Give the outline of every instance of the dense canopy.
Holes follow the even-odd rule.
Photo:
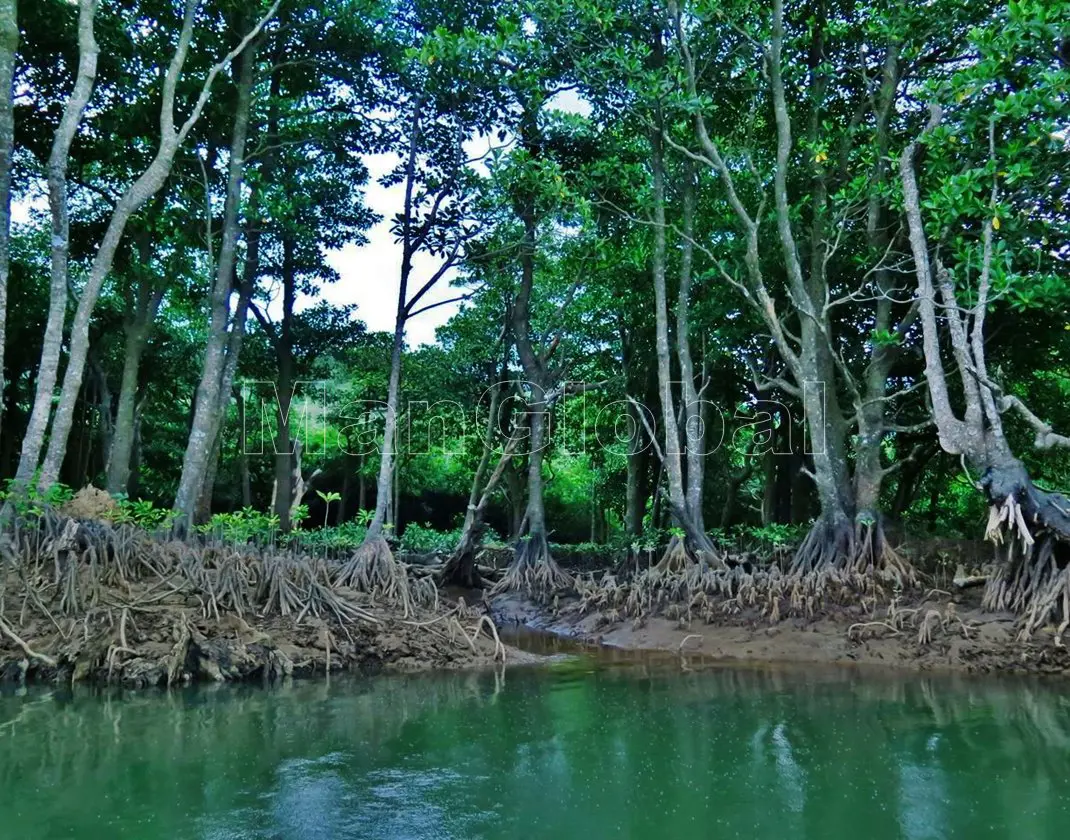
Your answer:
[[[986,603],[1029,613],[1029,627],[1068,618],[1070,517],[1067,400],[1070,395],[1070,106],[1070,4],[1062,0],[764,0],[262,0],[33,0],[0,0],[0,344],[3,348],[0,474],[8,480],[6,517],[93,484],[118,497],[123,515],[149,527],[360,547],[364,558],[442,550],[442,579],[478,584],[477,549],[489,541],[515,546],[515,559],[497,586],[554,592],[572,585],[553,557],[564,543],[589,543],[631,553],[657,547],[660,572],[733,573],[743,549],[796,575],[877,573],[909,586],[917,571],[901,544],[913,538],[987,536],[1005,552]],[[398,253],[397,277],[343,269],[342,249],[361,264],[372,236]],[[397,315],[392,332],[368,330],[361,305],[388,295]],[[446,312],[434,345],[407,342],[413,323]],[[380,219],[367,200],[372,188],[395,196],[395,216]]]

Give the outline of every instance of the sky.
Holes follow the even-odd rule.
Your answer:
[[[368,244],[361,246],[349,244],[342,248],[328,252],[328,262],[341,276],[337,282],[323,287],[319,297],[336,304],[358,304],[357,317],[364,321],[370,331],[393,331],[395,319],[400,278],[401,246],[390,232],[390,219],[402,211],[404,199],[404,183],[385,188],[378,181],[397,164],[398,158],[395,154],[376,154],[363,157],[371,175],[364,190],[365,204],[383,219],[366,233]],[[435,342],[435,328],[446,323],[458,310],[460,303],[452,303],[421,313],[408,321],[406,336],[410,348]],[[439,259],[419,252],[414,258],[413,272],[410,278],[410,290],[418,289],[440,265]],[[449,284],[457,272],[448,272],[420,302],[420,307],[456,296],[462,291]]]
[[[365,189],[365,204],[382,217],[382,221],[366,232],[368,243],[360,247],[352,245],[327,253],[330,264],[340,275],[339,281],[324,288],[320,297],[336,304],[357,303],[359,316],[371,331],[393,331],[396,311],[402,248],[390,233],[389,220],[403,209],[404,185],[400,183],[386,189],[378,180],[394,167],[399,159],[394,153],[363,156],[369,171],[369,181]],[[441,306],[416,316],[407,325],[406,338],[410,348],[435,343],[435,329],[445,324],[463,304],[456,302]],[[570,89],[554,97],[547,105],[558,110],[589,115],[591,106]],[[418,288],[438,267],[438,261],[425,254],[417,254],[409,288]],[[422,301],[420,306],[457,296],[462,291],[450,285],[450,280],[456,277],[456,272],[449,272]],[[486,137],[477,137],[464,144],[470,159],[477,159],[486,154],[491,141]],[[479,163],[476,168],[485,170]]]
[[[393,331],[400,277],[401,246],[390,232],[390,220],[403,210],[404,183],[383,187],[379,180],[395,167],[399,159],[394,153],[363,156],[369,171],[368,182],[363,188],[365,204],[381,217],[381,221],[366,232],[367,243],[361,246],[353,244],[327,252],[329,264],[340,274],[337,282],[323,286],[318,299],[340,305],[356,303],[358,316],[370,331]],[[435,343],[435,330],[446,323],[462,306],[462,302],[454,302],[421,313],[408,321],[406,335],[407,344],[412,348]],[[410,289],[418,289],[439,267],[439,260],[422,252],[414,257]],[[32,199],[13,202],[12,217],[15,224],[28,222],[31,209],[47,211],[47,202],[44,191],[39,190]],[[450,270],[421,301],[420,307],[456,296],[463,291],[449,283],[458,274]],[[548,105],[556,109],[584,114],[590,114],[590,106],[570,90],[558,95]],[[476,160],[486,154],[491,141],[488,137],[476,137],[464,144],[471,160]],[[311,305],[315,299],[308,298],[298,302],[298,307]],[[278,315],[279,303],[267,307],[273,315]],[[480,162],[475,168],[486,170]]]

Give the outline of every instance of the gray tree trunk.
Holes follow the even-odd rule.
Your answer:
[[[69,211],[67,196],[67,170],[70,150],[92,91],[95,80],[99,48],[94,36],[94,18],[97,5],[95,0],[80,0],[78,26],[79,63],[73,89],[54,137],[47,168],[47,176],[51,222],[51,260],[49,305],[33,404],[23,439],[20,458],[16,473],[16,485],[23,490],[31,480],[38,467],[51,412],[61,353],[68,295]]]
[[[163,289],[156,289],[145,301],[143,289],[139,289],[139,300],[132,321],[126,325],[126,345],[118,405],[116,410],[112,443],[107,462],[106,477],[106,489],[110,494],[128,493],[136,421],[135,414],[140,366],[140,362],[163,297]]]
[[[684,164],[683,203],[680,278],[676,308],[676,340],[681,379],[681,397],[683,401],[683,444],[686,448],[686,471],[685,509],[694,529],[704,533],[703,496],[705,453],[704,419],[699,401],[700,397],[695,384],[695,374],[690,345],[690,298],[692,281],[694,220],[696,198],[693,165],[689,160]]]
[[[668,503],[674,519],[684,531],[689,545],[707,562],[717,556],[713,546],[698,521],[692,516],[684,483],[680,430],[677,418],[677,408],[672,388],[671,359],[666,281],[666,243],[665,172],[663,142],[660,132],[654,129],[651,133],[651,161],[654,197],[654,249],[652,259],[652,272],[655,301],[656,347],[659,397],[662,409],[663,437],[662,457],[668,485]],[[691,380],[691,393],[694,394],[693,370],[682,378]],[[687,323],[686,308],[682,315],[685,327]],[[685,357],[690,362],[689,352]]]
[[[223,436],[223,429],[227,415],[246,329],[247,318],[255,285],[259,277],[261,233],[253,213],[252,229],[246,235],[247,248],[243,277],[227,342],[226,355],[219,392],[220,403],[213,419],[213,439],[215,443],[205,473],[204,479],[198,492],[197,521],[204,522],[210,517],[215,480],[220,460]],[[255,190],[250,199],[250,208],[256,208],[256,195]]]
[[[247,140],[255,63],[255,53],[251,50],[242,58],[238,84],[238,96],[232,133],[221,242],[212,292],[209,332],[200,379],[194,401],[194,415],[173,510],[179,514],[178,528],[187,528],[194,518],[199,499],[204,487],[210,455],[214,445],[228,335],[227,328],[230,319],[229,302],[237,256],[241,201],[245,170],[245,148]]]
[[[295,452],[290,433],[290,415],[291,397],[294,385],[294,364],[292,340],[292,324],[296,287],[296,269],[294,259],[294,241],[289,237],[283,241],[283,262],[282,271],[283,293],[283,309],[282,320],[274,342],[277,362],[278,386],[277,435],[275,445],[275,501],[274,512],[279,518],[280,530],[285,533],[291,529],[291,509],[298,500],[294,499]]]
[[[387,406],[384,422],[384,434],[380,456],[380,465],[376,487],[376,505],[374,515],[366,535],[366,542],[380,538],[387,520],[391,494],[394,465],[399,389],[404,338],[405,319],[399,308],[399,312],[395,328],[391,358],[391,368],[388,385]],[[404,301],[405,283],[403,279],[400,300]],[[408,276],[403,265],[403,278]]]
[[[223,61],[213,66],[202,87],[200,95],[189,117],[176,129],[174,117],[175,93],[189,50],[200,0],[186,0],[184,18],[174,55],[164,78],[160,122],[160,139],[156,155],[150,165],[126,191],[117,203],[93,261],[77,307],[71,332],[70,353],[46,455],[41,469],[39,486],[46,489],[56,481],[65,453],[76,402],[82,381],[89,342],[89,321],[130,217],[161,189],[170,173],[175,154],[199,118],[207,101],[216,74],[254,38],[265,21],[261,21]]]
[[[242,507],[250,507],[252,503],[251,482],[247,449],[246,426],[246,408],[244,399],[239,389],[235,395],[238,408],[239,433],[237,447],[238,445],[237,459],[241,489]]]
[[[4,351],[6,336],[7,291],[10,262],[11,191],[13,146],[14,140],[13,91],[13,78],[19,35],[17,20],[17,0],[0,0],[0,396],[6,386],[4,362]],[[0,398],[0,412],[4,403]]]

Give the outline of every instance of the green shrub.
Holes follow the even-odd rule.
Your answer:
[[[422,525],[414,522],[406,525],[400,541],[400,546],[403,551],[418,553],[425,553],[435,551],[450,551],[456,546],[460,539],[461,529],[455,529],[448,531],[437,531],[428,524]]]
[[[232,513],[220,513],[213,515],[207,523],[197,527],[197,532],[213,535],[227,542],[245,543],[250,541],[273,537],[279,529],[279,516],[272,514],[262,513],[251,507],[246,507]]]
[[[348,521],[338,525],[309,530],[298,529],[291,535],[292,539],[302,546],[308,548],[325,548],[347,550],[355,549],[363,543],[367,532],[367,526],[356,521]]]

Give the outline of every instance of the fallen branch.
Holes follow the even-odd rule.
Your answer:
[[[57,661],[49,656],[35,651],[20,637],[13,630],[4,619],[0,618],[0,631],[23,650],[26,656],[32,659],[35,659],[53,668],[57,667]]]

